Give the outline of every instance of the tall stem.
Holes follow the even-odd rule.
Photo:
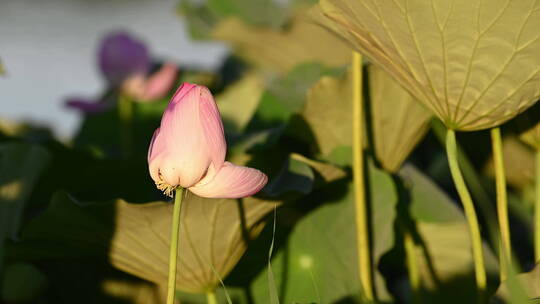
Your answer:
[[[175,299],[177,264],[178,248],[181,208],[183,189],[182,187],[177,187],[175,195],[175,200],[173,210],[173,217],[171,235],[171,240],[169,262],[168,286],[167,291],[167,304],[173,304]]]
[[[493,154],[496,182],[497,210],[499,228],[501,237],[500,264],[500,277],[501,281],[506,280],[508,272],[508,266],[511,256],[511,246],[508,213],[508,208],[505,173],[502,151],[502,144],[500,128],[491,128],[492,149]]]
[[[355,198],[356,220],[356,226],[358,261],[361,288],[368,301],[373,301],[372,273],[371,266],[369,236],[367,212],[367,206],[365,198],[364,164],[363,145],[363,111],[362,88],[362,55],[354,51],[353,55],[352,70],[353,75],[352,79],[353,99],[353,128],[352,132],[353,136],[353,177]]]
[[[472,195],[473,196],[481,214],[485,220],[486,227],[487,229],[488,239],[494,250],[499,250],[500,239],[499,234],[496,215],[492,208],[492,202],[487,192],[482,185],[480,178],[476,172],[472,163],[463,149],[456,142],[457,148],[457,155],[460,167],[467,185],[468,185]],[[448,130],[445,125],[435,120],[434,120],[432,124],[433,131],[442,144],[445,145],[446,135]]]
[[[118,107],[120,122],[120,135],[122,146],[123,152],[125,156],[129,156],[131,154],[132,144],[132,126],[133,106],[132,102],[129,97],[123,94],[119,94]]]
[[[207,304],[217,304],[217,298],[215,292],[216,291],[208,291],[206,294]]]
[[[446,147],[448,160],[451,173],[455,185],[461,200],[469,226],[470,234],[472,245],[476,282],[479,295],[479,300],[482,301],[486,287],[486,274],[483,255],[482,242],[478,221],[473,202],[466,186],[458,163],[457,154],[457,147],[455,133],[454,131],[449,129],[446,136]]]
[[[534,208],[535,208],[534,214],[535,240],[535,261],[538,262],[540,261],[540,149],[536,149],[535,183],[535,204]]]

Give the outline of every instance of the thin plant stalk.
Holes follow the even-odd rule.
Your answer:
[[[497,212],[501,241],[501,248],[499,256],[500,262],[500,277],[501,281],[506,280],[508,273],[508,266],[511,256],[511,249],[510,232],[508,214],[508,208],[505,173],[502,149],[502,144],[500,128],[491,128],[492,149],[493,154],[496,182]]]
[[[467,185],[468,185],[472,195],[473,196],[481,214],[485,220],[487,231],[488,240],[494,250],[499,250],[500,239],[499,235],[496,215],[492,208],[492,203],[490,198],[472,164],[472,163],[463,149],[456,142],[459,165]],[[432,130],[442,145],[445,145],[447,129],[442,123],[435,120],[432,121]]]
[[[207,304],[217,304],[217,298],[214,290],[210,291],[209,290],[206,294]]]
[[[133,108],[133,104],[130,98],[124,94],[120,94],[118,101],[118,111],[120,122],[120,135],[123,152],[125,156],[129,156],[131,154],[132,146],[132,128]]]
[[[353,178],[355,198],[357,247],[358,257],[358,263],[361,288],[366,299],[371,302],[374,298],[373,294],[372,271],[370,253],[367,207],[365,196],[364,163],[363,146],[363,111],[362,88],[362,55],[354,51],[352,64],[353,114],[353,128],[352,132],[353,136]]]
[[[535,203],[534,207],[535,209],[534,213],[535,241],[535,261],[538,262],[540,261],[540,149],[536,149],[535,170]]]
[[[410,231],[407,229],[404,234],[404,246],[405,250],[407,267],[408,271],[408,277],[410,282],[412,293],[413,293],[414,303],[421,303],[420,293],[420,276],[417,257],[416,250],[416,245]]]
[[[181,187],[176,188],[174,205],[173,210],[173,218],[171,232],[171,240],[169,262],[168,284],[167,291],[167,304],[174,304],[175,299],[176,283],[177,265],[178,249],[179,237],[180,223],[181,207],[183,191],[184,189]]]
[[[486,287],[486,274],[480,229],[476,213],[472,199],[465,183],[458,163],[456,138],[454,130],[448,129],[446,136],[446,148],[449,165],[452,177],[463,206],[468,224],[470,232],[472,247],[476,282],[480,303],[484,299]]]

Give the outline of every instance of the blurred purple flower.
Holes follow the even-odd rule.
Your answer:
[[[137,74],[147,74],[151,65],[149,53],[145,45],[140,41],[123,32],[117,32],[108,35],[102,40],[98,55],[99,66],[102,73],[109,83],[115,86],[121,85],[129,76]]]

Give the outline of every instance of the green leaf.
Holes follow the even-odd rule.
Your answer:
[[[473,267],[472,251],[468,226],[465,217],[455,203],[449,199],[447,195],[415,167],[407,165],[400,172],[404,185],[410,196],[409,210],[414,223],[415,258],[418,264],[422,289],[422,299],[427,303],[454,303],[457,299],[468,303],[476,301],[476,294]],[[484,257],[489,275],[498,275],[498,262],[492,251],[484,245]]]
[[[86,115],[75,138],[75,147],[96,150],[98,154],[110,156],[117,156],[122,154],[122,138],[121,129],[122,131],[117,105],[101,113],[90,115]],[[149,143],[155,130],[159,125],[163,113],[167,105],[168,100],[162,100],[150,103],[144,103],[132,102],[133,111],[130,123],[133,140],[131,150],[137,153],[136,156],[146,156]],[[117,101],[110,101],[114,103]]]
[[[540,26],[540,3],[531,0],[521,1],[495,1],[485,6],[482,0],[428,1],[391,0],[375,1],[322,0],[320,4],[325,18],[321,22],[388,73],[443,121],[447,127],[458,130],[480,130],[500,125],[534,104],[540,98],[540,55],[540,41],[537,30]]]
[[[3,242],[6,237],[16,238],[22,219],[26,203],[32,192],[34,186],[37,182],[40,175],[47,165],[50,158],[49,153],[45,149],[38,146],[21,143],[8,143],[0,145],[0,230],[0,242]]]
[[[217,25],[213,33],[214,38],[231,44],[236,54],[255,66],[266,71],[271,71],[282,75],[289,72],[298,65],[313,62],[317,62],[325,66],[338,67],[345,65],[350,61],[351,53],[344,43],[317,25],[303,12],[291,19],[289,26],[285,29],[275,29],[250,26],[241,20],[234,18],[225,19]],[[263,0],[256,1],[246,0],[254,4]],[[253,17],[260,18],[258,14]],[[220,3],[221,0],[214,0]]]
[[[304,64],[298,66],[288,73],[285,77],[279,78],[271,83],[263,95],[256,112],[249,124],[247,130],[257,130],[286,125],[294,114],[301,111],[306,101],[306,92],[324,75],[339,73],[339,70],[326,68],[318,64]]]
[[[370,93],[370,101],[371,117],[375,147],[375,153],[383,168],[390,172],[396,172],[418,143],[428,131],[431,113],[422,106],[419,101],[412,96],[381,69],[373,65],[369,65],[368,70]]]
[[[360,290],[357,264],[354,201],[353,189],[351,183],[344,183],[344,193],[340,194],[335,193],[336,188],[329,188],[305,199],[302,204],[321,204],[300,219],[295,225],[285,244],[277,252],[272,261],[272,265],[278,290],[282,297],[280,301],[284,303],[330,303],[358,297]],[[373,254],[374,264],[378,265],[380,257],[394,246],[393,228],[396,211],[397,196],[391,176],[370,166],[369,171],[371,216],[374,239]],[[263,271],[256,277],[251,286],[256,302],[264,302],[268,295],[267,272]],[[389,299],[381,276],[377,271],[376,276],[378,293],[381,299]],[[280,241],[278,233],[276,241]],[[280,218],[280,211],[276,217]]]
[[[519,274],[520,275],[513,274],[504,282],[502,282],[496,294],[497,297],[507,300],[507,303],[537,303],[533,300],[540,301],[540,266],[538,263],[535,268],[530,272]],[[529,298],[529,302],[525,300]]]
[[[229,17],[234,16],[252,25],[276,27],[282,24],[288,16],[288,13],[284,4],[279,4],[278,2],[270,0],[208,0],[207,4],[208,10],[219,18]]]
[[[35,303],[36,298],[42,293],[47,286],[47,278],[38,268],[31,264],[18,262],[10,265],[6,267],[2,281],[1,292],[2,300],[8,303]]]
[[[409,190],[411,203],[410,208],[411,216],[415,219],[423,222],[442,223],[461,222],[465,219],[463,213],[455,203],[449,198],[447,194],[443,191],[430,179],[412,165],[406,165],[400,170],[399,174],[403,180],[405,187]]]
[[[208,8],[197,1],[189,0],[181,1],[178,7],[178,14],[182,16],[187,26],[187,30],[191,38],[198,40],[204,39],[208,39],[211,35],[212,30],[216,22],[218,21],[216,16],[211,13]]]
[[[141,204],[132,204],[122,201],[80,204],[76,202],[65,193],[57,193],[47,210],[28,224],[23,231],[23,240],[27,243],[35,243],[42,246],[45,257],[33,252],[33,258],[54,257],[55,252],[59,258],[67,255],[63,251],[75,251],[75,256],[101,256],[107,254],[112,265],[121,270],[157,284],[163,284],[167,281],[170,229],[173,204],[161,202]],[[220,278],[224,278],[235,265],[246,249],[248,240],[257,236],[264,225],[263,217],[274,208],[274,204],[252,198],[247,198],[240,201],[229,199],[204,199],[188,193],[183,202],[180,233],[179,270],[177,280],[177,289],[189,292],[202,293],[217,286]],[[48,241],[48,250],[44,249]]]
[[[352,120],[351,110],[352,108],[352,98],[351,75],[348,73],[340,77],[334,77],[324,76],[309,90],[307,100],[302,115],[312,131],[317,146],[317,150],[324,156],[330,153],[340,146],[351,146],[352,130],[351,132]]]
[[[275,178],[269,183],[264,192],[271,196],[278,196],[290,192],[296,192],[302,194],[309,194],[316,186],[322,186],[345,177],[346,173],[341,169],[332,165],[308,159],[301,155],[293,153],[290,156],[285,165]]]
[[[229,132],[236,133],[242,133],[251,119],[259,104],[262,95],[264,91],[264,82],[262,77],[254,73],[246,75],[237,82],[226,88],[224,92],[215,97],[223,120],[225,129]]]
[[[505,168],[505,174],[508,184],[518,189],[524,189],[528,187],[534,185],[535,167],[535,153],[531,148],[522,142],[515,136],[503,136],[502,147],[503,145],[503,157]],[[489,176],[494,177],[495,174],[493,164],[493,158],[491,155],[485,167],[486,167],[485,173]]]

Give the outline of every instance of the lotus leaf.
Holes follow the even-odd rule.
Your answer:
[[[465,131],[484,129],[500,125],[534,104],[540,98],[540,37],[538,33],[540,26],[540,3],[532,0],[516,1],[493,1],[488,4],[481,0],[432,1],[416,0],[360,0],[356,1],[338,0],[323,0],[319,3],[327,19],[321,22],[350,43],[357,50],[386,71],[444,122],[448,128]]]

